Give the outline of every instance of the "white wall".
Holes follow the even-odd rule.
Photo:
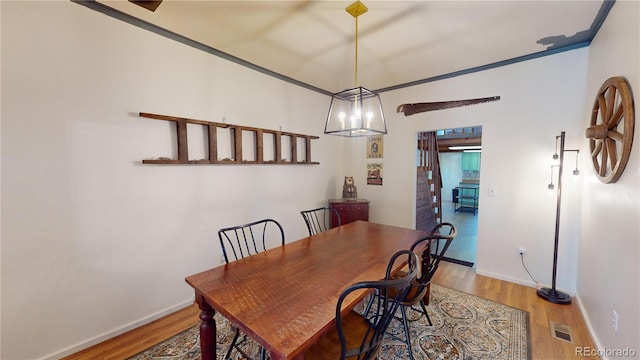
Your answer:
[[[490,70],[381,94],[390,132],[384,137],[384,187],[365,186],[361,191],[361,196],[371,200],[371,220],[413,228],[415,219],[415,138],[418,131],[481,125],[484,133],[480,183],[480,204],[478,232],[477,272],[515,282],[533,285],[517,256],[517,248],[522,245],[528,249],[527,263],[536,280],[548,286],[551,282],[556,203],[555,197],[547,195],[556,136],[563,130],[567,132],[567,149],[581,146],[585,122],[584,115],[587,60],[587,49],[583,48]],[[557,287],[573,294],[576,288],[579,196],[581,183],[565,185],[563,195],[562,222]],[[407,117],[393,112],[397,104],[460,99],[500,95],[501,101],[441,111],[428,112]],[[364,145],[359,144],[350,163],[362,170],[366,162]],[[496,187],[497,197],[488,197],[486,189],[491,186]],[[364,178],[363,170],[358,177]]]
[[[140,164],[142,159],[161,156],[176,156],[171,123],[137,117],[139,111],[217,121],[224,117],[230,123],[316,135],[321,135],[329,98],[255,72],[69,2],[2,2],[2,359],[55,358],[192,302],[193,291],[184,281],[184,277],[221,263],[216,231],[222,227],[270,217],[282,222],[289,242],[307,234],[299,210],[326,203],[326,199],[335,197],[342,180],[336,181],[339,141],[326,136],[312,142],[312,158],[321,165],[161,166]]]
[[[445,153],[441,153],[439,158],[443,183],[442,186],[442,200],[452,202],[453,198],[451,190],[460,185],[460,182],[463,178],[464,174],[462,170],[462,152],[447,152]]]
[[[640,309],[638,303],[640,296],[640,224],[640,130],[638,124],[638,106],[640,102],[640,4],[636,1],[618,1],[613,7],[601,29],[590,46],[587,90],[588,102],[584,111],[587,121],[595,97],[603,81],[613,76],[624,76],[632,87],[636,109],[634,141],[630,158],[624,173],[616,183],[604,184],[597,180],[590,163],[586,165],[584,188],[582,192],[582,221],[579,254],[578,290],[580,302],[585,311],[592,335],[600,349],[619,349],[632,348],[640,357]],[[619,329],[617,333],[612,328],[611,317],[614,310],[619,313]],[[588,141],[584,139],[584,147],[588,148]]]

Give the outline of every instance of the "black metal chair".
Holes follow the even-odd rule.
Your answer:
[[[300,212],[307,226],[310,237],[316,234],[330,229],[332,224],[332,217],[336,219],[336,226],[341,226],[341,220],[339,212],[336,209],[328,207],[321,207],[315,209],[309,210],[305,210]]]
[[[283,229],[280,223],[272,219],[263,219],[246,224],[223,228],[218,231],[219,240],[225,261],[228,265],[230,261],[229,256],[233,255],[232,261],[253,255],[272,247],[285,245],[285,237]],[[238,342],[240,332],[236,327],[234,337],[224,359],[228,359],[231,353],[234,348],[246,358],[251,358],[240,347],[246,340],[246,335],[243,334],[242,340]],[[267,356],[265,348],[261,348],[260,355],[260,359],[264,360]]]
[[[426,316],[429,326],[432,326],[426,307],[429,303],[431,281],[438,268],[439,264],[457,233],[455,226],[450,223],[442,223],[437,225],[431,230],[430,235],[414,242],[410,248],[411,251],[416,251],[421,252],[421,274],[414,281],[411,289],[402,301],[401,312],[401,318],[399,318],[403,323],[405,335],[405,340],[409,353],[410,359],[413,359],[408,325],[407,308],[422,314],[417,318],[410,321],[418,321],[422,315]],[[418,308],[414,307],[417,305],[421,306]],[[399,276],[403,275],[402,271]]]
[[[285,236],[282,226],[276,220],[270,219],[263,219],[251,223],[224,228],[218,231],[219,238],[224,258],[226,263],[230,263],[229,255],[233,254],[234,260],[253,255],[266,250],[267,248],[275,246],[281,246],[285,244]]]
[[[401,305],[402,299],[406,296],[417,276],[419,268],[419,259],[416,254],[408,250],[402,250],[393,255],[389,263],[384,280],[359,282],[350,286],[340,295],[336,307],[336,330],[329,332],[319,339],[305,354],[305,360],[331,360],[348,358],[361,359],[375,359],[381,347],[384,335],[397,310]],[[343,300],[354,292],[363,290],[370,291],[375,295],[370,298],[369,304],[363,314],[352,311],[343,314],[342,309]],[[405,261],[409,266],[409,270],[404,277],[392,277],[391,273],[397,261]],[[395,294],[388,297],[387,294]]]

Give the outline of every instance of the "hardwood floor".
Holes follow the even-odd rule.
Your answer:
[[[170,337],[187,329],[198,322],[199,310],[196,305],[192,305],[140,327],[74,354],[63,358],[60,360],[86,360],[90,359],[95,360],[99,359],[108,360],[126,359]]]
[[[480,210],[475,214],[467,212],[455,212],[456,205],[450,201],[442,201],[442,221],[454,224],[457,230],[457,235],[446,252],[447,257],[472,263],[476,263],[477,243],[478,219]]]
[[[533,288],[474,274],[476,269],[451,263],[441,262],[440,267],[434,278],[435,283],[528,311],[530,315],[530,320],[532,360],[583,358],[583,356],[577,356],[576,348],[589,347],[593,349],[594,345],[586,327],[578,306],[575,300],[569,305],[561,305],[553,304],[539,298]],[[62,359],[63,360],[94,359],[125,359],[186,329],[198,321],[198,308],[193,305],[151,323]],[[571,327],[574,343],[570,343],[552,338],[550,327],[550,320]]]

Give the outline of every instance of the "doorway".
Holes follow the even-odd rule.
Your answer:
[[[439,212],[436,218],[442,222],[450,222],[456,227],[458,234],[447,251],[445,260],[473,267],[476,261],[477,243],[478,214],[480,210],[479,195],[479,189],[481,154],[481,146],[482,126],[445,129],[435,131],[437,153],[438,173],[441,180],[440,198],[434,201],[440,204],[436,207]],[[420,188],[420,177],[418,177],[418,188]],[[416,204],[421,203],[418,198]]]

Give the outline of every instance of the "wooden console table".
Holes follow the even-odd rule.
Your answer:
[[[349,199],[344,198],[340,199],[329,199],[329,207],[338,211],[341,221],[341,225],[343,225],[359,220],[369,221],[369,201],[365,199]],[[337,218],[332,215],[331,227],[337,226]]]

